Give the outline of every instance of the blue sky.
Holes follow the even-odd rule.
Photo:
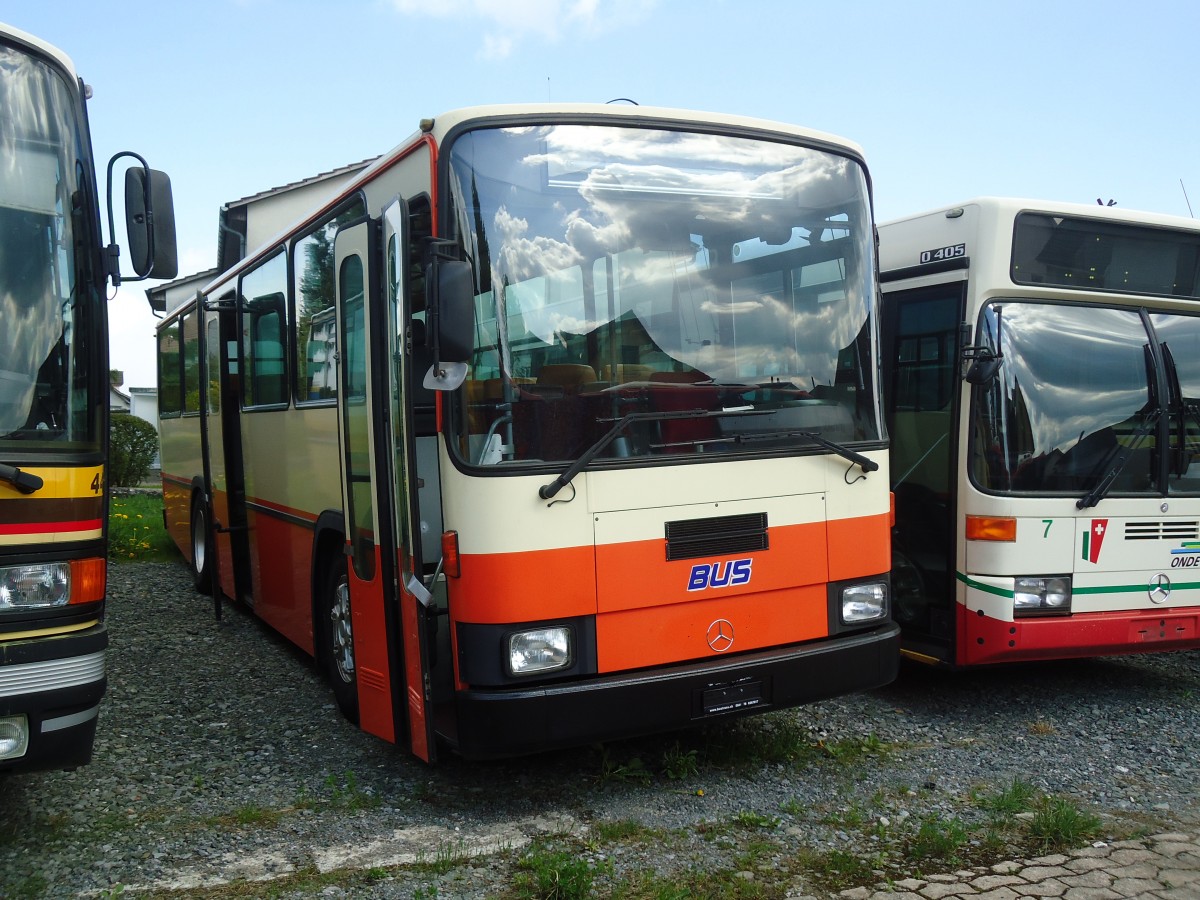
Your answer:
[[[800,124],[849,137],[863,146],[873,177],[876,215],[881,221],[985,193],[1075,201],[1116,200],[1120,206],[1188,216],[1185,188],[1200,214],[1200,118],[1192,97],[1200,5],[1191,0],[1070,0],[802,2],[798,0],[644,0],[209,0],[205,3],[59,0],[41,3],[0,1],[0,20],[35,34],[66,51],[95,93],[90,112],[99,165],[117,150],[134,149],[172,177],[183,274],[215,264],[218,207],[223,203],[384,152],[411,135],[420,119],[460,106],[498,102],[635,100],[643,104],[737,113]],[[130,284],[112,301],[112,366],[126,371],[126,387],[154,385],[153,326],[142,284]]]

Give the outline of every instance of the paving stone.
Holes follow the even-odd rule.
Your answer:
[[[1138,898],[1143,897],[1159,889],[1163,886],[1157,879],[1137,878],[1118,878],[1112,882],[1109,888],[1124,898]]]
[[[1122,865],[1136,863],[1155,858],[1157,854],[1143,846],[1139,846],[1136,848],[1123,848],[1115,849],[1109,857],[1111,861]]]
[[[985,875],[971,881],[971,885],[983,893],[1000,887],[1026,883],[1024,879],[1015,875]]]
[[[1064,866],[1074,873],[1083,873],[1105,868],[1108,863],[1107,859],[1082,857],[1069,860]]]
[[[1168,887],[1187,887],[1193,891],[1193,897],[1200,897],[1200,871],[1194,870],[1163,867],[1159,874],[1159,880]]]
[[[928,900],[942,900],[949,897],[961,897],[978,895],[978,890],[965,883],[957,882],[951,884],[941,883],[931,883],[920,889],[919,894]]]
[[[1070,857],[1063,854],[1053,854],[1035,858],[1030,860],[1031,864],[1050,866],[1059,866],[1065,863]]]
[[[1038,898],[1055,898],[1062,897],[1069,888],[1065,883],[1055,878],[1050,878],[1037,883],[1013,887],[1019,896]]]
[[[1090,871],[1068,876],[1064,876],[1062,880],[1071,887],[1109,888],[1116,879],[1107,871],[1099,867]]]
[[[1025,868],[1020,871],[1020,876],[1029,882],[1038,882],[1044,879],[1054,877],[1065,876],[1073,874],[1070,870],[1060,865],[1034,865]]]

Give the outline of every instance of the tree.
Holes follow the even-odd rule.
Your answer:
[[[109,478],[109,487],[135,487],[147,477],[159,447],[158,433],[154,426],[140,418],[126,413],[114,413],[111,417]]]

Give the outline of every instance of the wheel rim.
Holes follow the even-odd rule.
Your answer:
[[[330,645],[331,655],[340,678],[347,684],[354,682],[355,668],[350,611],[350,598],[347,579],[339,579],[334,591],[330,611]]]
[[[205,571],[207,548],[207,535],[208,531],[203,507],[197,506],[193,520],[192,536],[193,564],[196,572],[201,573]]]

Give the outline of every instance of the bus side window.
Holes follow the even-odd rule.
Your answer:
[[[286,254],[280,252],[241,279],[242,350],[245,363],[245,379],[243,385],[243,402],[245,406],[279,405],[288,403],[285,349],[288,319],[286,297]]]
[[[335,401],[338,395],[337,368],[335,359],[336,327],[333,310],[334,304],[333,238],[340,224],[362,216],[366,206],[361,197],[355,197],[338,213],[292,244],[291,251],[294,278],[292,286],[296,321],[295,395],[298,403]]]

